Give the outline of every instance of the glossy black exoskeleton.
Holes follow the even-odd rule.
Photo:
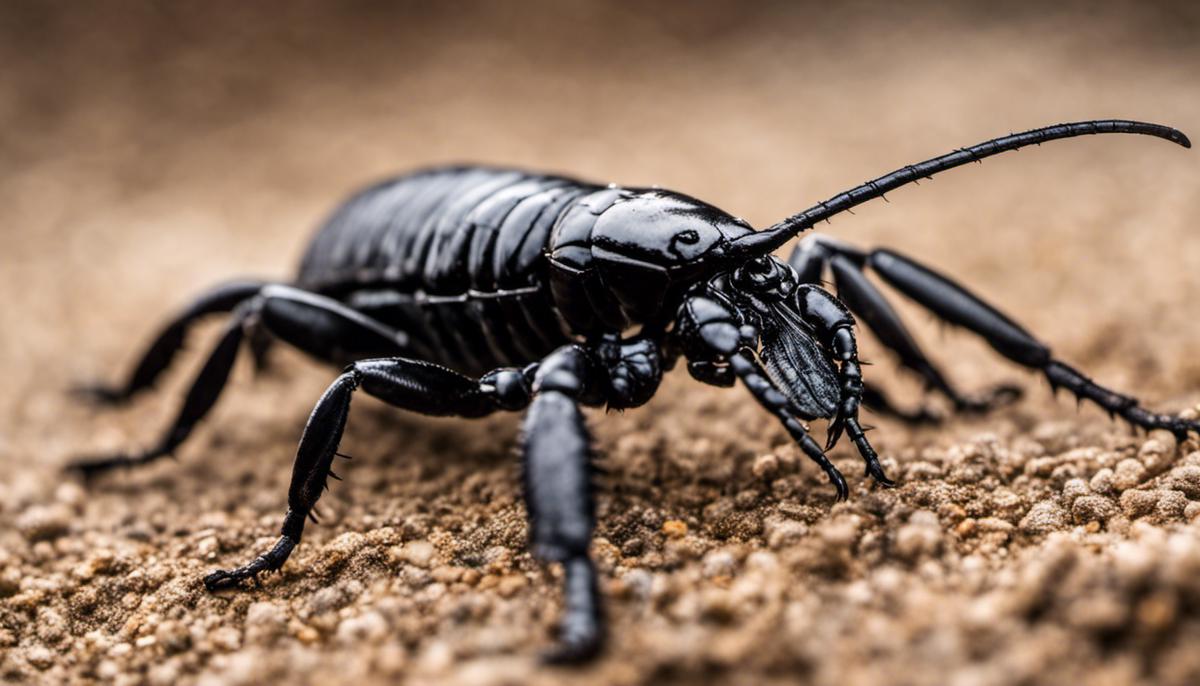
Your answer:
[[[213,591],[280,568],[296,545],[329,476],[356,389],[399,407],[424,414],[471,417],[524,409],[524,485],[533,553],[564,568],[564,606],[559,645],[549,656],[555,660],[583,660],[596,652],[604,638],[597,578],[588,550],[594,524],[589,439],[579,406],[635,407],[647,402],[680,355],[696,380],[719,386],[742,385],[779,420],[845,499],[849,487],[826,455],[844,433],[852,439],[875,482],[891,485],[859,422],[859,404],[911,421],[935,421],[935,412],[899,410],[863,380],[854,337],[854,314],[909,368],[963,411],[982,411],[1014,399],[1017,389],[1005,386],[974,397],[959,393],[924,354],[890,305],[864,275],[867,268],[945,320],[974,331],[1010,360],[1045,373],[1049,381],[1145,429],[1200,433],[1200,422],[1148,412],[1135,399],[1107,390],[1052,356],[1049,349],[1004,315],[943,276],[888,249],[865,252],[815,235],[801,242],[787,263],[770,253],[812,225],[902,185],[1001,152],[1066,137],[1112,133],[1146,134],[1189,146],[1186,136],[1169,127],[1130,121],[1105,120],[1058,125],[1007,136],[908,166],[845,192],[762,231],[694,198],[664,190],[597,186],[558,176],[476,167],[435,168],[384,182],[358,193],[338,209],[315,236],[294,282],[237,281],[215,288],[186,309],[156,338],[124,386],[85,389],[95,399],[115,403],[151,386],[181,346],[188,326],[204,315],[232,311],[232,320],[187,394],[176,421],[153,448],[139,453],[80,461],[74,467],[88,473],[155,459],[174,450],[213,406],[244,338],[261,357],[269,340],[279,339],[323,361],[347,366],[317,403],[299,444],[280,541],[273,548],[233,571],[214,571],[203,581]],[[811,438],[803,420],[831,419],[825,448]],[[821,287],[826,268],[833,274],[837,296]]]

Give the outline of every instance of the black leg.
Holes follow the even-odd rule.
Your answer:
[[[404,351],[404,336],[330,299],[288,287],[272,285],[265,287],[239,307],[220,341],[194,381],[174,422],[154,446],[144,451],[78,460],[69,464],[68,468],[90,476],[121,466],[143,464],[170,454],[185,441],[195,427],[214,406],[227,381],[247,328],[259,323],[275,336],[320,359],[331,360],[340,355],[366,351],[396,354]]]
[[[732,355],[728,361],[733,371],[760,404],[777,418],[806,455],[822,469],[836,489],[838,500],[846,500],[849,496],[849,489],[843,476],[827,457],[818,443],[813,440],[799,420],[792,414],[788,400],[771,382],[751,351],[747,349]]]
[[[348,416],[352,393],[357,388],[398,407],[429,415],[481,416],[500,409],[514,410],[530,405],[524,426],[524,478],[532,550],[542,560],[561,562],[565,573],[564,606],[559,645],[545,657],[552,662],[574,662],[592,657],[602,646],[603,628],[596,572],[588,553],[594,522],[590,441],[578,403],[597,400],[601,380],[582,349],[570,345],[552,354],[537,367],[532,384],[524,370],[499,369],[476,381],[435,364],[400,358],[356,362],[326,390],[310,417],[299,445],[288,500],[289,506],[277,544],[238,569],[213,571],[203,579],[209,591],[233,587],[262,573],[277,571],[300,541],[305,523],[324,489]]]
[[[271,368],[270,353],[276,341],[261,323],[256,325],[251,325],[247,332],[247,343],[250,350],[256,374],[268,373]]]
[[[322,362],[348,364],[356,360],[411,354],[410,339],[404,332],[398,331],[334,299],[288,286],[271,285],[262,290],[258,308],[258,316],[265,332]]]
[[[952,402],[956,411],[964,413],[982,413],[1013,402],[1021,396],[1020,388],[1010,384],[1002,384],[977,395],[965,395],[955,389],[936,365],[928,359],[897,313],[884,296],[866,277],[862,270],[869,256],[855,248],[823,237],[813,236],[801,242],[790,258],[790,262],[800,275],[802,283],[819,283],[825,263],[830,266],[839,298],[880,341],[883,345],[897,355],[902,366],[913,371],[924,380],[926,387],[938,391]],[[903,419],[903,414],[893,414]]]
[[[841,398],[837,413],[829,426],[826,450],[832,449],[844,429],[858,449],[866,465],[866,473],[882,485],[891,487],[895,485],[884,472],[876,454],[857,418],[863,389],[862,376],[853,328],[854,320],[850,313],[838,299],[819,287],[807,284],[799,286],[796,295],[802,315],[812,326],[833,358],[839,362],[839,378],[841,385]]]
[[[117,467],[126,467],[147,463],[170,454],[188,437],[195,426],[214,405],[227,381],[243,336],[243,327],[241,321],[235,320],[229,326],[194,381],[173,423],[154,446],[143,451],[82,459],[69,463],[67,468],[90,477]]]
[[[1091,401],[1111,414],[1120,416],[1134,426],[1146,429],[1163,429],[1173,432],[1181,441],[1189,432],[1200,433],[1200,422],[1183,419],[1177,416],[1153,413],[1141,407],[1135,398],[1117,393],[1096,384],[1084,375],[1054,358],[1049,349],[1016,323],[951,280],[909,259],[891,251],[877,250],[868,257],[868,264],[894,287],[944,320],[971,330],[982,337],[997,351],[1014,362],[1043,372],[1052,386],[1066,388],[1079,398]]]
[[[590,439],[578,404],[597,394],[601,371],[592,364],[584,351],[575,346],[566,346],[552,353],[540,366],[534,382],[534,398],[524,422],[524,482],[532,551],[540,560],[562,563],[565,577],[563,598],[564,609],[560,623],[558,645],[543,656],[549,662],[576,662],[588,659],[601,650],[603,638],[603,621],[596,572],[588,551],[594,526],[593,473]]]
[[[352,394],[358,388],[397,407],[429,415],[483,416],[497,410],[528,402],[529,384],[521,371],[510,369],[498,370],[477,381],[437,365],[403,358],[357,361],[337,378],[317,403],[306,425],[298,448],[288,495],[288,509],[277,545],[246,564],[233,570],[217,570],[206,576],[203,581],[209,591],[233,587],[264,572],[278,571],[301,539],[306,519],[313,518],[313,509],[326,486],[349,413]]]
[[[832,252],[827,246],[827,241],[818,235],[810,235],[799,242],[789,257],[789,263],[797,273],[798,282],[802,284],[822,285],[825,269]]]
[[[760,336],[753,326],[746,325],[734,306],[718,293],[711,292],[705,295],[689,297],[681,309],[679,326],[676,332],[676,343],[688,358],[688,370],[700,381],[721,386],[729,386],[734,378],[740,379],[759,404],[773,414],[782,424],[804,453],[824,471],[836,489],[839,501],[848,498],[849,490],[842,474],[829,460],[820,446],[811,437],[795,413],[792,402],[777,388],[759,361],[756,352]]]
[[[965,413],[982,413],[1010,403],[1019,398],[1021,393],[1019,387],[1008,384],[1000,385],[976,396],[965,395],[954,389],[938,368],[927,358],[898,315],[881,293],[866,277],[860,266],[845,256],[835,254],[830,261],[839,298],[860,318],[885,346],[897,354],[902,365],[912,370],[925,380],[927,387],[937,390],[952,402],[957,411]]]
[[[80,396],[102,404],[117,404],[126,401],[137,393],[150,387],[169,365],[178,351],[182,348],[188,328],[198,320],[207,315],[232,311],[241,303],[255,296],[267,284],[259,281],[236,281],[220,285],[201,295],[163,329],[145,352],[127,381],[119,386],[100,384],[84,385],[72,390]]]

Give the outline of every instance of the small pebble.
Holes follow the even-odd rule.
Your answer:
[[[1146,477],[1146,470],[1144,466],[1140,461],[1130,458],[1119,461],[1114,469],[1113,482],[1114,487],[1121,491],[1136,487],[1142,483]]]
[[[1093,493],[1105,495],[1110,495],[1114,493],[1115,489],[1113,480],[1114,474],[1113,470],[1108,468],[1104,468],[1095,473],[1089,483],[1089,488]]]
[[[349,603],[352,598],[343,585],[327,586],[320,589],[310,597],[308,604],[309,611],[315,615],[337,610]]]
[[[1122,493],[1120,500],[1122,510],[1126,516],[1132,519],[1148,515],[1155,510],[1158,500],[1158,494],[1154,491],[1138,489],[1130,489]]]
[[[663,533],[670,538],[681,538],[686,535],[688,531],[688,527],[685,522],[678,520],[668,520],[663,523],[661,528]]]
[[[723,550],[715,550],[706,554],[702,560],[702,572],[705,577],[710,578],[721,576],[728,577],[733,576],[736,570],[736,561],[733,555],[729,551]]]
[[[1200,499],[1200,466],[1180,466],[1171,470],[1163,480],[1163,484],[1165,488],[1182,492],[1184,496],[1190,499]]]
[[[752,474],[758,479],[766,481],[775,477],[780,472],[780,460],[773,454],[765,454],[756,458],[751,468]]]
[[[654,577],[652,573],[645,569],[635,568],[622,575],[621,580],[623,582],[626,594],[630,597],[644,602],[650,598],[651,593],[654,581]]]
[[[776,550],[795,544],[807,536],[809,527],[802,522],[778,516],[772,516],[765,519],[763,525],[763,535],[769,547]]]
[[[1072,507],[1076,499],[1091,494],[1091,490],[1087,482],[1080,478],[1074,478],[1067,481],[1063,486],[1062,493],[1064,502],[1067,508]]]
[[[191,636],[185,625],[181,621],[169,620],[159,624],[155,631],[157,642],[168,654],[182,652],[191,646]]]
[[[1066,510],[1054,500],[1047,500],[1036,503],[1020,522],[1019,528],[1022,533],[1033,536],[1043,536],[1052,532],[1067,528],[1070,523],[1070,516]]]
[[[1108,498],[1096,495],[1079,497],[1072,506],[1072,514],[1076,523],[1085,524],[1092,522],[1102,523],[1119,511],[1115,504]]]
[[[235,628],[231,626],[224,626],[214,629],[209,635],[209,639],[215,648],[224,651],[233,651],[239,648],[241,644],[241,639],[240,632]],[[110,655],[116,656],[111,650]],[[114,650],[121,646],[114,646]]]
[[[46,505],[33,505],[22,512],[16,519],[16,528],[29,542],[42,542],[52,540],[66,534],[68,530],[72,514],[69,508],[60,503]]]
[[[424,540],[418,540],[406,543],[402,546],[398,554],[401,560],[420,568],[427,569],[431,566],[437,551],[431,542]]]
[[[1184,512],[1189,503],[1188,499],[1180,490],[1157,490],[1158,498],[1155,508],[1155,514],[1160,522],[1180,521],[1184,519]]]
[[[925,510],[913,512],[908,522],[897,531],[896,538],[896,551],[903,558],[910,560],[915,560],[923,556],[936,554],[940,550],[942,541],[942,531],[935,513]]]
[[[25,655],[26,661],[32,666],[39,670],[45,670],[52,666],[55,660],[55,656],[53,652],[46,647],[41,645],[34,645],[27,649]]]
[[[344,645],[357,645],[364,642],[373,643],[380,641],[388,634],[388,625],[386,621],[378,612],[369,611],[360,615],[343,620],[338,626],[336,634],[337,640]]]
[[[1171,457],[1173,450],[1160,440],[1156,438],[1149,438],[1143,444],[1139,450],[1139,458],[1146,468],[1148,472],[1156,474],[1166,467]]]
[[[266,644],[283,634],[286,628],[286,615],[283,608],[275,602],[260,601],[251,604],[246,612],[245,625],[246,640],[250,643]]]
[[[1200,502],[1189,502],[1184,511],[1184,519],[1187,521],[1193,521],[1200,513]]]
[[[510,574],[503,577],[497,585],[496,590],[501,597],[510,598],[516,595],[522,589],[528,585],[527,579],[521,574]]]

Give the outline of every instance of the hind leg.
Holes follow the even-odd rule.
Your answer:
[[[81,385],[71,390],[79,397],[104,405],[113,405],[123,403],[138,393],[151,387],[183,346],[188,329],[199,320],[211,314],[232,312],[237,306],[253,297],[265,286],[267,282],[248,280],[241,280],[221,284],[200,295],[172,320],[166,326],[151,343],[126,381],[118,386],[100,383]]]
[[[332,361],[343,355],[371,356],[383,353],[398,354],[405,352],[406,337],[331,299],[286,286],[271,285],[259,288],[251,298],[243,299],[217,345],[194,380],[175,419],[154,445],[146,450],[78,460],[69,464],[69,469],[92,475],[117,467],[147,463],[170,454],[188,438],[194,428],[214,406],[226,384],[240,346],[252,326],[261,325],[272,335],[321,360]],[[167,365],[156,363],[169,359],[169,355],[155,354],[155,375]]]
[[[889,250],[876,250],[867,257],[867,263],[894,287],[947,322],[969,329],[987,341],[997,352],[1017,363],[1042,372],[1054,388],[1066,388],[1079,399],[1091,401],[1112,415],[1120,416],[1132,425],[1148,430],[1161,429],[1172,432],[1180,441],[1184,440],[1189,432],[1200,434],[1200,422],[1173,415],[1154,413],[1142,407],[1136,398],[1109,390],[1063,362],[1054,358],[1049,348],[1003,314],[949,279],[903,256]]]

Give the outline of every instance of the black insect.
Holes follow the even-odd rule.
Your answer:
[[[331,471],[356,388],[414,413],[473,417],[528,408],[524,423],[524,483],[533,552],[542,560],[560,562],[565,569],[564,608],[554,660],[586,659],[601,646],[603,631],[596,573],[587,551],[594,525],[591,451],[580,405],[634,408],[648,401],[681,354],[693,378],[720,387],[741,381],[760,404],[777,418],[845,499],[847,483],[825,454],[844,433],[854,442],[875,482],[891,486],[859,422],[859,404],[915,422],[935,419],[930,411],[903,412],[861,379],[852,311],[911,369],[962,411],[982,411],[1012,400],[1018,391],[1004,386],[974,398],[957,392],[921,350],[884,297],[863,275],[867,268],[944,320],[974,331],[1007,358],[1045,374],[1048,380],[1144,429],[1166,429],[1181,437],[1200,430],[1200,423],[1144,410],[1134,398],[1107,390],[1061,361],[1019,325],[948,279],[892,250],[861,251],[818,236],[802,241],[787,264],[770,253],[813,225],[900,186],[1011,149],[1084,134],[1125,133],[1152,135],[1190,148],[1189,140],[1174,128],[1133,121],[1107,120],[1057,125],[1002,137],[900,169],[847,191],[762,231],[694,198],[666,190],[594,185],[559,176],[477,167],[437,168],[389,180],[361,191],[338,209],[318,232],[291,284],[239,280],[202,295],[161,332],[124,386],[87,388],[88,395],[105,402],[119,402],[151,386],[179,349],[189,326],[204,315],[232,311],[232,320],[193,384],[173,425],[155,446],[143,452],[78,462],[73,466],[88,473],[154,460],[179,446],[211,408],[225,384],[240,343],[280,339],[320,360],[347,366],[316,404],[299,444],[281,536],[275,546],[238,569],[211,572],[203,582],[214,591],[280,568],[298,543]],[[831,419],[824,449],[810,437],[803,420]],[[837,297],[820,286],[826,265],[832,270]]]

